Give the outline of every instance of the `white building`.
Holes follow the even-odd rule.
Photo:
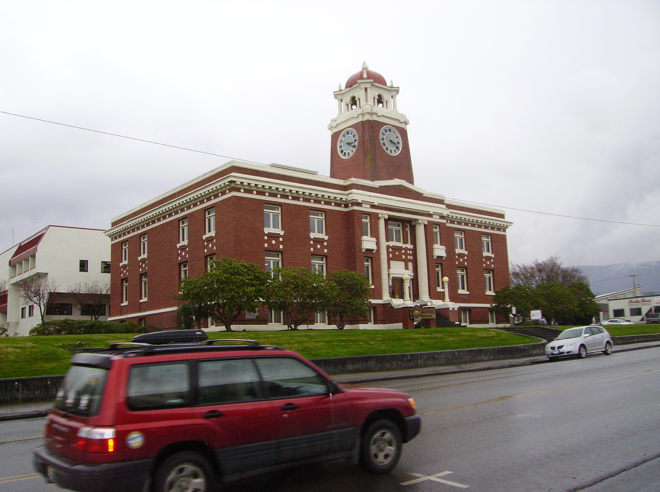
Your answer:
[[[0,326],[6,328],[9,335],[28,335],[31,328],[41,322],[39,306],[32,303],[25,303],[21,297],[20,285],[26,282],[38,281],[54,285],[58,288],[51,294],[45,312],[45,320],[70,318],[71,319],[91,319],[87,312],[88,307],[78,305],[70,294],[72,287],[81,284],[91,285],[96,283],[103,288],[110,284],[110,242],[102,230],[55,226],[49,226],[0,254]],[[107,320],[107,305],[105,315],[98,319]]]
[[[646,320],[646,315],[650,313],[660,313],[660,296],[655,295],[651,296],[639,296],[615,299],[608,300],[609,318],[615,317],[628,319],[635,323],[644,323]]]

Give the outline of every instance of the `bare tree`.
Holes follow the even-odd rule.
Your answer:
[[[92,320],[97,320],[106,314],[106,307],[109,303],[110,299],[110,283],[101,284],[97,281],[92,283],[82,282],[69,287],[69,294],[80,307],[82,313],[89,315]]]
[[[41,322],[43,323],[48,303],[51,293],[56,292],[58,288],[57,284],[53,281],[48,279],[31,278],[20,283],[19,287],[21,300],[26,304],[34,304],[39,307]]]
[[[510,276],[512,286],[521,285],[533,287],[551,282],[558,282],[564,285],[568,285],[574,282],[579,282],[588,283],[588,279],[580,269],[576,267],[563,267],[560,261],[559,256],[555,255],[546,260],[541,262],[535,259],[531,265],[517,264],[512,264]]]

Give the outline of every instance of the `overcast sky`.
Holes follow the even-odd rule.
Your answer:
[[[503,208],[513,225],[509,230],[509,261],[520,264],[559,255],[564,265],[599,265],[660,260],[660,0],[522,0],[366,1],[336,2],[306,1],[61,1],[0,0],[0,252],[50,224],[107,229],[113,217],[235,158],[261,163],[279,163],[329,173],[330,135],[327,126],[338,110],[333,94],[364,62],[399,87],[398,109],[407,116],[416,185],[429,192]],[[213,156],[135,141],[5,114],[10,113],[217,154]],[[592,221],[563,218],[555,215],[599,219]]]

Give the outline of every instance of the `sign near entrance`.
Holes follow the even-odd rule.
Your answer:
[[[431,307],[424,307],[422,308],[421,317],[423,319],[435,319],[436,315],[435,308]]]
[[[540,320],[543,318],[542,311],[540,310],[534,310],[530,312],[530,318],[533,320]]]

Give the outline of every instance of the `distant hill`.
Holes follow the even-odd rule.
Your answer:
[[[660,294],[660,261],[655,262],[635,263],[628,263],[600,266],[578,266],[588,278],[593,293],[599,295],[633,288],[633,274],[637,285],[642,285],[642,291],[646,296],[653,293]]]

